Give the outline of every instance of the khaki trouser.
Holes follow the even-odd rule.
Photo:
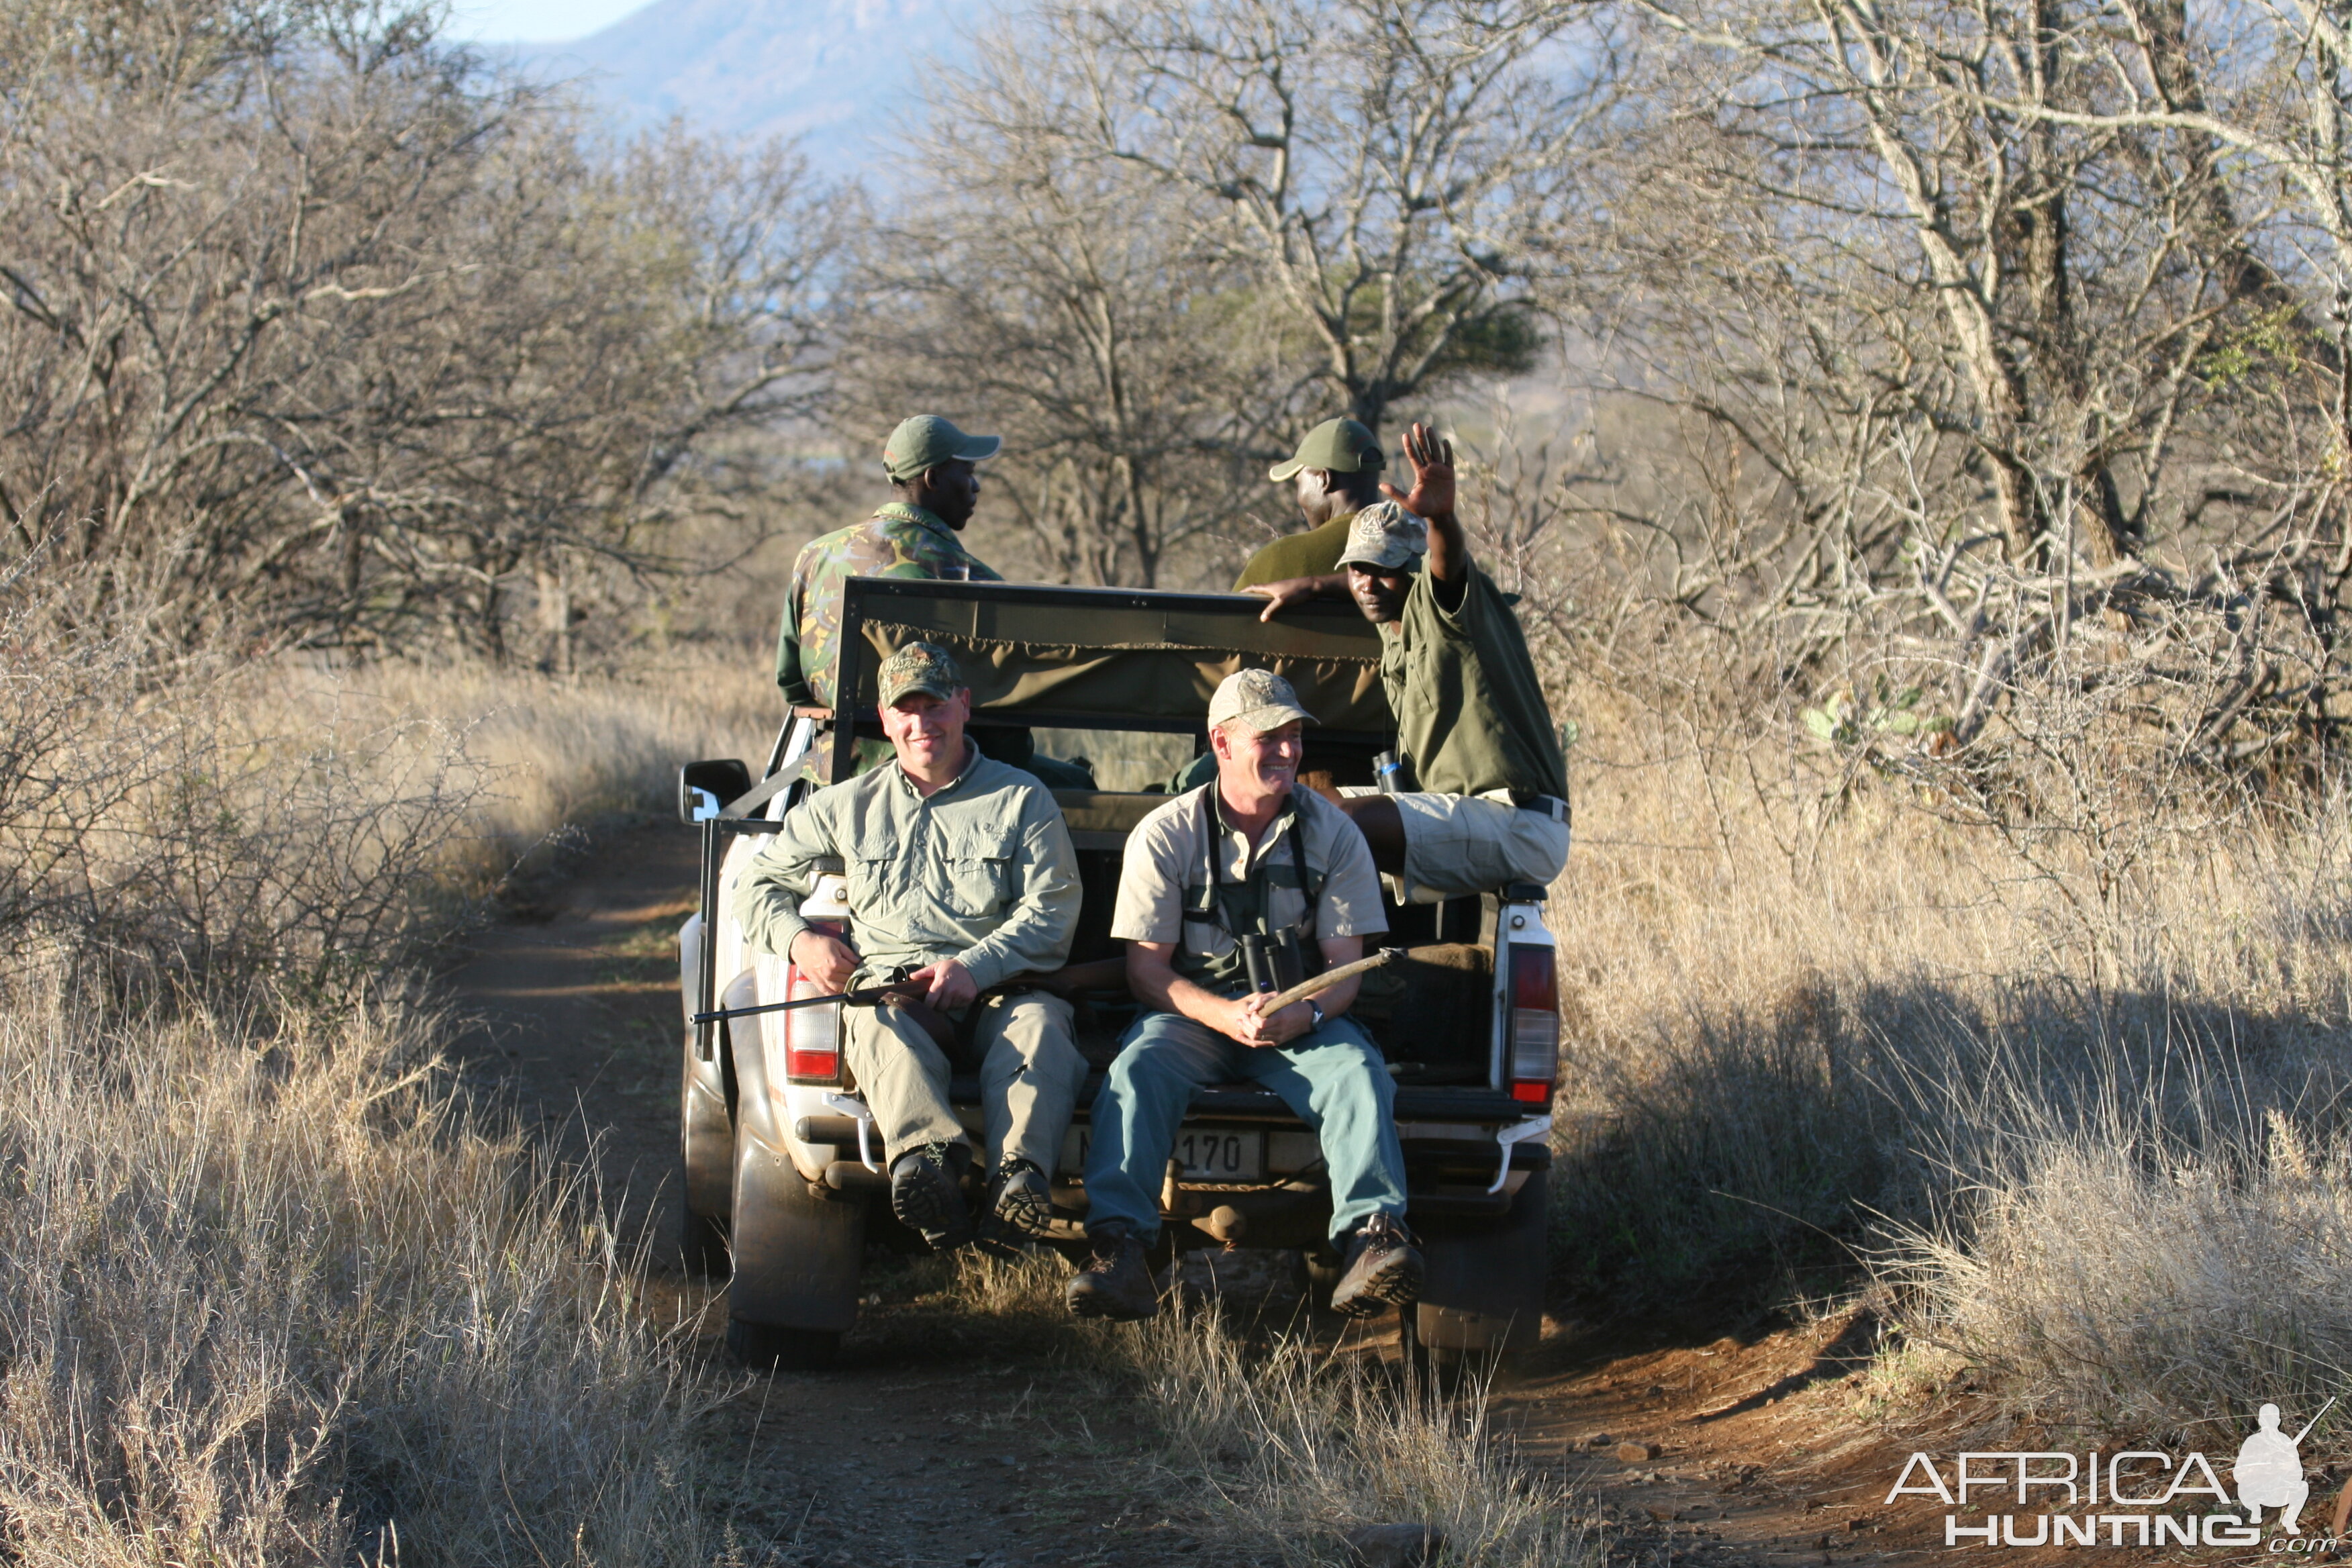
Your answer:
[[[1071,1005],[1059,997],[1034,993],[987,997],[974,1021],[974,1042],[982,1052],[982,1085],[987,1168],[992,1172],[1005,1159],[1028,1159],[1051,1176],[1087,1068],[1073,1041]],[[899,1008],[845,1008],[845,1059],[850,1077],[868,1105],[889,1163],[906,1151],[928,1142],[970,1142],[949,1100],[950,1068],[947,1058],[924,1029]]]
[[[1517,808],[1507,796],[1470,796],[1428,793],[1403,793],[1391,796],[1398,808],[1406,842],[1403,902],[1428,902],[1445,897],[1495,890],[1514,880],[1549,886],[1562,871],[1570,848],[1570,826],[1544,812]]]

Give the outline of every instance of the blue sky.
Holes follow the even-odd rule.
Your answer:
[[[452,0],[450,31],[457,37],[471,41],[556,42],[581,38],[640,8],[646,0]]]

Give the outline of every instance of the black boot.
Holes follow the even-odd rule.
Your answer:
[[[937,1251],[950,1251],[966,1244],[972,1237],[971,1219],[961,1188],[961,1179],[971,1162],[971,1151],[964,1144],[935,1142],[904,1152],[891,1166],[890,1197],[892,1211],[900,1222],[918,1233]]]
[[[1092,1254],[1083,1269],[1068,1282],[1066,1292],[1066,1303],[1074,1315],[1131,1321],[1151,1319],[1158,1311],[1158,1294],[1148,1267],[1144,1242],[1121,1228],[1091,1237]]]
[[[1028,1237],[1045,1237],[1051,1234],[1053,1206],[1048,1178],[1035,1163],[1024,1159],[1010,1159],[1001,1162],[992,1182],[991,1213],[1003,1225]]]
[[[1379,1213],[1363,1222],[1351,1237],[1345,1253],[1342,1276],[1332,1295],[1332,1310],[1350,1318],[1369,1317],[1389,1305],[1403,1306],[1417,1300],[1423,1281],[1423,1263],[1414,1238],[1399,1217]]]

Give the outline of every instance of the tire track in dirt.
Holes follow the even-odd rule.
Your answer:
[[[1133,1412],[1106,1403],[1099,1388],[1037,1347],[991,1340],[922,1299],[938,1282],[938,1269],[874,1256],[868,1262],[868,1305],[835,1370],[751,1379],[730,1365],[721,1352],[722,1293],[683,1276],[677,1259],[677,1095],[682,1036],[675,931],[693,910],[698,838],[671,823],[609,826],[507,920],[479,933],[447,983],[466,1019],[451,1050],[471,1081],[492,1089],[567,1159],[591,1169],[618,1235],[646,1247],[653,1311],[693,1322],[712,1411],[703,1423],[702,1482],[745,1567],[772,1564],[803,1568],[1128,1568],[1216,1561],[1150,1506],[1146,1451]]]

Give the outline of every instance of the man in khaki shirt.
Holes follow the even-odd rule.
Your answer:
[[[1076,857],[1059,806],[1034,776],[981,756],[964,734],[971,696],[947,651],[918,642],[896,651],[878,670],[881,718],[897,762],[815,792],[793,811],[740,884],[735,910],[751,946],[786,957],[829,991],[903,977],[936,1012],[969,1019],[982,1056],[982,1084],[992,1213],[1015,1228],[1042,1236],[1052,1217],[1048,1183],[1087,1069],[1073,1040],[1070,1003],[1035,991],[980,996],[1005,982],[1056,969],[1066,962],[1081,902]],[[846,1008],[844,1058],[873,1116],[890,1163],[892,1210],[940,1250],[961,1246],[972,1233],[960,1183],[972,1151],[949,1100],[950,1063],[929,1032],[903,1007]],[[820,872],[844,872],[852,918],[849,943],[809,925],[798,910]]]
[[[1345,1014],[1359,989],[1354,978],[1268,1016],[1265,994],[1361,956],[1364,938],[1386,932],[1376,873],[1363,838],[1336,805],[1295,784],[1306,713],[1289,683],[1268,670],[1247,669],[1225,679],[1207,714],[1217,778],[1151,812],[1129,835],[1110,934],[1126,942],[1129,985],[1148,1010],[1129,1031],[1093,1106],[1086,1178],[1092,1258],[1067,1289],[1068,1304],[1076,1314],[1133,1320],[1152,1317],[1158,1303],[1144,1255],[1160,1225],[1158,1197],[1178,1127],[1200,1088],[1238,1079],[1271,1089],[1319,1135],[1334,1205],[1330,1234],[1345,1258],[1333,1308],[1357,1317],[1417,1298],[1423,1263],[1405,1226],[1404,1163],[1391,1112],[1394,1088],[1377,1047]]]

